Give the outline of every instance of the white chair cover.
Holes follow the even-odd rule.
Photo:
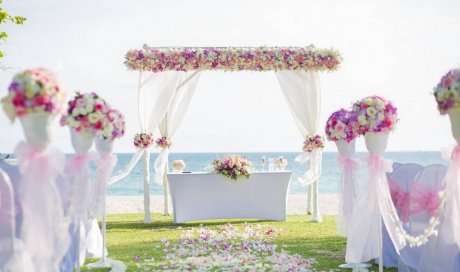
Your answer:
[[[0,270],[1,272],[9,260],[10,260],[14,253],[15,227],[15,219],[14,200],[13,189],[9,177],[5,172],[0,169]]]
[[[431,236],[427,244],[419,247],[408,247],[401,251],[401,258],[404,264],[408,266],[408,267],[417,271],[436,271],[434,270],[426,270],[426,264],[424,264],[423,258],[432,259],[432,256],[428,253],[433,244],[437,239],[436,236]],[[432,165],[425,168],[416,178],[414,186],[421,186],[431,191],[441,191],[444,187],[444,183],[447,171],[447,167],[443,165]],[[423,232],[425,228],[429,225],[430,215],[426,210],[419,213],[411,215],[409,222],[409,229],[408,233],[411,235],[417,235]],[[445,263],[441,266],[444,271],[455,271],[452,264]],[[439,253],[448,255],[451,250],[448,246],[438,248]],[[439,235],[444,235],[441,233],[442,225],[439,225],[440,230]],[[411,206],[414,206],[414,201],[411,197]],[[414,194],[414,188],[412,188],[412,194]]]
[[[393,163],[393,172],[387,175],[389,182],[394,181],[405,193],[409,194],[410,185],[415,179],[417,175],[424,167],[418,164],[412,163],[403,164],[399,163]],[[385,227],[384,226],[383,233],[383,258],[385,267],[397,267],[399,262],[398,261],[399,257]],[[400,217],[403,212],[396,204],[395,207]],[[403,251],[408,247],[404,247],[401,251]],[[379,263],[378,258],[375,262]],[[395,201],[394,197],[392,201]]]

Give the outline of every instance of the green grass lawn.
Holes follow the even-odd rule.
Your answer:
[[[279,245],[284,244],[289,253],[296,253],[306,258],[317,258],[314,267],[318,270],[328,270],[333,269],[340,271],[337,267],[344,262],[346,239],[336,235],[336,229],[335,216],[323,216],[323,223],[309,223],[310,216],[302,215],[291,215],[286,222],[282,222],[255,220],[211,220],[180,224],[174,224],[172,216],[163,216],[159,214],[153,214],[153,224],[142,224],[143,214],[125,214],[123,215],[109,215],[107,226],[107,244],[110,258],[123,261],[128,267],[128,271],[136,271],[134,256],[159,259],[164,256],[162,239],[167,238],[172,242],[176,241],[180,233],[179,226],[183,229],[202,226],[212,228],[227,223],[238,225],[246,223],[253,224],[265,224],[280,228],[287,229],[278,240]],[[374,265],[370,270],[378,271],[378,267]],[[394,269],[387,269],[384,271],[397,271]],[[94,269],[90,271],[108,271]]]

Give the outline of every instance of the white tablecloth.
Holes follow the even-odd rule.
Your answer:
[[[252,173],[249,179],[242,178],[235,181],[218,174],[204,173],[169,173],[168,177],[174,213],[174,222],[179,223],[189,221],[205,219],[242,218],[252,218],[284,221],[286,218],[287,197],[291,172],[260,172],[256,173]]]

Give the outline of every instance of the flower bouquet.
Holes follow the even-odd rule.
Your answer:
[[[155,144],[156,142],[156,146],[160,148],[165,149],[169,148],[171,146],[171,142],[169,138],[165,137],[161,137],[157,139],[156,138]]]
[[[185,162],[182,160],[175,160],[173,161],[172,162],[172,168],[177,172],[182,172],[184,170],[185,166]]]
[[[4,110],[11,121],[14,121],[15,117],[22,117],[29,113],[46,113],[57,114],[61,112],[65,97],[65,95],[55,77],[50,71],[44,68],[37,68],[23,71],[15,75],[8,89],[8,95],[1,100]]]
[[[303,151],[306,152],[311,152],[316,149],[320,149],[324,148],[324,137],[319,135],[307,135],[305,141],[304,140]]]
[[[352,107],[352,112],[355,117],[359,125],[359,133],[364,135],[367,149],[374,155],[382,155],[386,148],[388,140],[389,132],[393,130],[398,121],[397,114],[397,109],[390,101],[378,96],[373,95],[362,99],[354,103]]]
[[[107,141],[112,141],[123,136],[125,132],[125,122],[124,117],[118,110],[114,109],[109,109],[106,113],[104,118],[101,122],[97,124],[97,129],[98,131],[96,135]]]
[[[357,120],[359,127],[359,134],[365,134],[371,132],[377,133],[380,132],[388,132],[394,129],[395,126],[398,121],[397,114],[397,109],[390,101],[378,96],[373,95],[362,99],[354,103],[352,107],[352,113]]]
[[[8,89],[8,93],[1,101],[4,111],[12,122],[19,116],[25,135],[27,142],[36,148],[42,150],[46,149],[50,142],[53,134],[52,121],[56,115],[61,112],[64,104],[65,94],[56,79],[53,73],[44,68],[37,68],[23,71],[15,75]]]
[[[326,123],[325,132],[327,139],[336,143],[338,150],[340,154],[345,154],[352,155],[355,150],[355,139],[358,135],[358,124],[355,119],[353,115],[350,111],[344,109],[340,109],[332,114],[329,118]]]
[[[134,138],[134,144],[136,148],[147,148],[151,146],[153,144],[154,140],[153,135],[152,133],[142,132],[141,133],[137,133]]]
[[[215,159],[212,163],[213,172],[223,175],[231,179],[236,180],[241,177],[249,178],[250,174],[252,170],[253,163],[243,157],[236,155],[231,155],[223,159]]]
[[[442,78],[434,90],[434,95],[438,105],[438,109],[442,115],[448,113],[450,118],[452,134],[460,145],[460,68],[451,70],[445,75]]]
[[[109,110],[109,105],[99,96],[95,93],[81,93],[77,92],[77,95],[73,99],[68,102],[68,106],[67,113],[62,117],[60,122],[62,126],[66,125],[73,129],[77,132],[81,132],[90,136],[96,135],[101,128],[106,114]]]

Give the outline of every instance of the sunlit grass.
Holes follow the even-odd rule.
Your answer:
[[[305,215],[291,215],[286,222],[254,220],[211,220],[180,224],[174,224],[172,216],[163,216],[159,214],[153,214],[154,223],[146,224],[142,223],[143,214],[125,214],[123,215],[109,215],[107,226],[107,244],[110,258],[123,261],[128,267],[128,271],[136,271],[135,256],[139,256],[143,259],[152,257],[159,260],[164,256],[162,239],[167,238],[173,243],[177,240],[181,231],[178,227],[185,229],[202,225],[211,228],[227,223],[240,225],[246,222],[250,224],[265,224],[286,230],[282,236],[278,238],[277,243],[287,245],[286,250],[292,254],[298,253],[305,258],[316,258],[316,263],[312,266],[318,270],[328,270],[332,269],[338,270],[338,266],[344,262],[346,239],[336,235],[336,229],[335,216],[324,216],[322,224],[309,222],[310,217]],[[90,271],[108,271],[94,269]],[[384,271],[396,271],[391,268]],[[376,265],[371,270],[378,270]]]

